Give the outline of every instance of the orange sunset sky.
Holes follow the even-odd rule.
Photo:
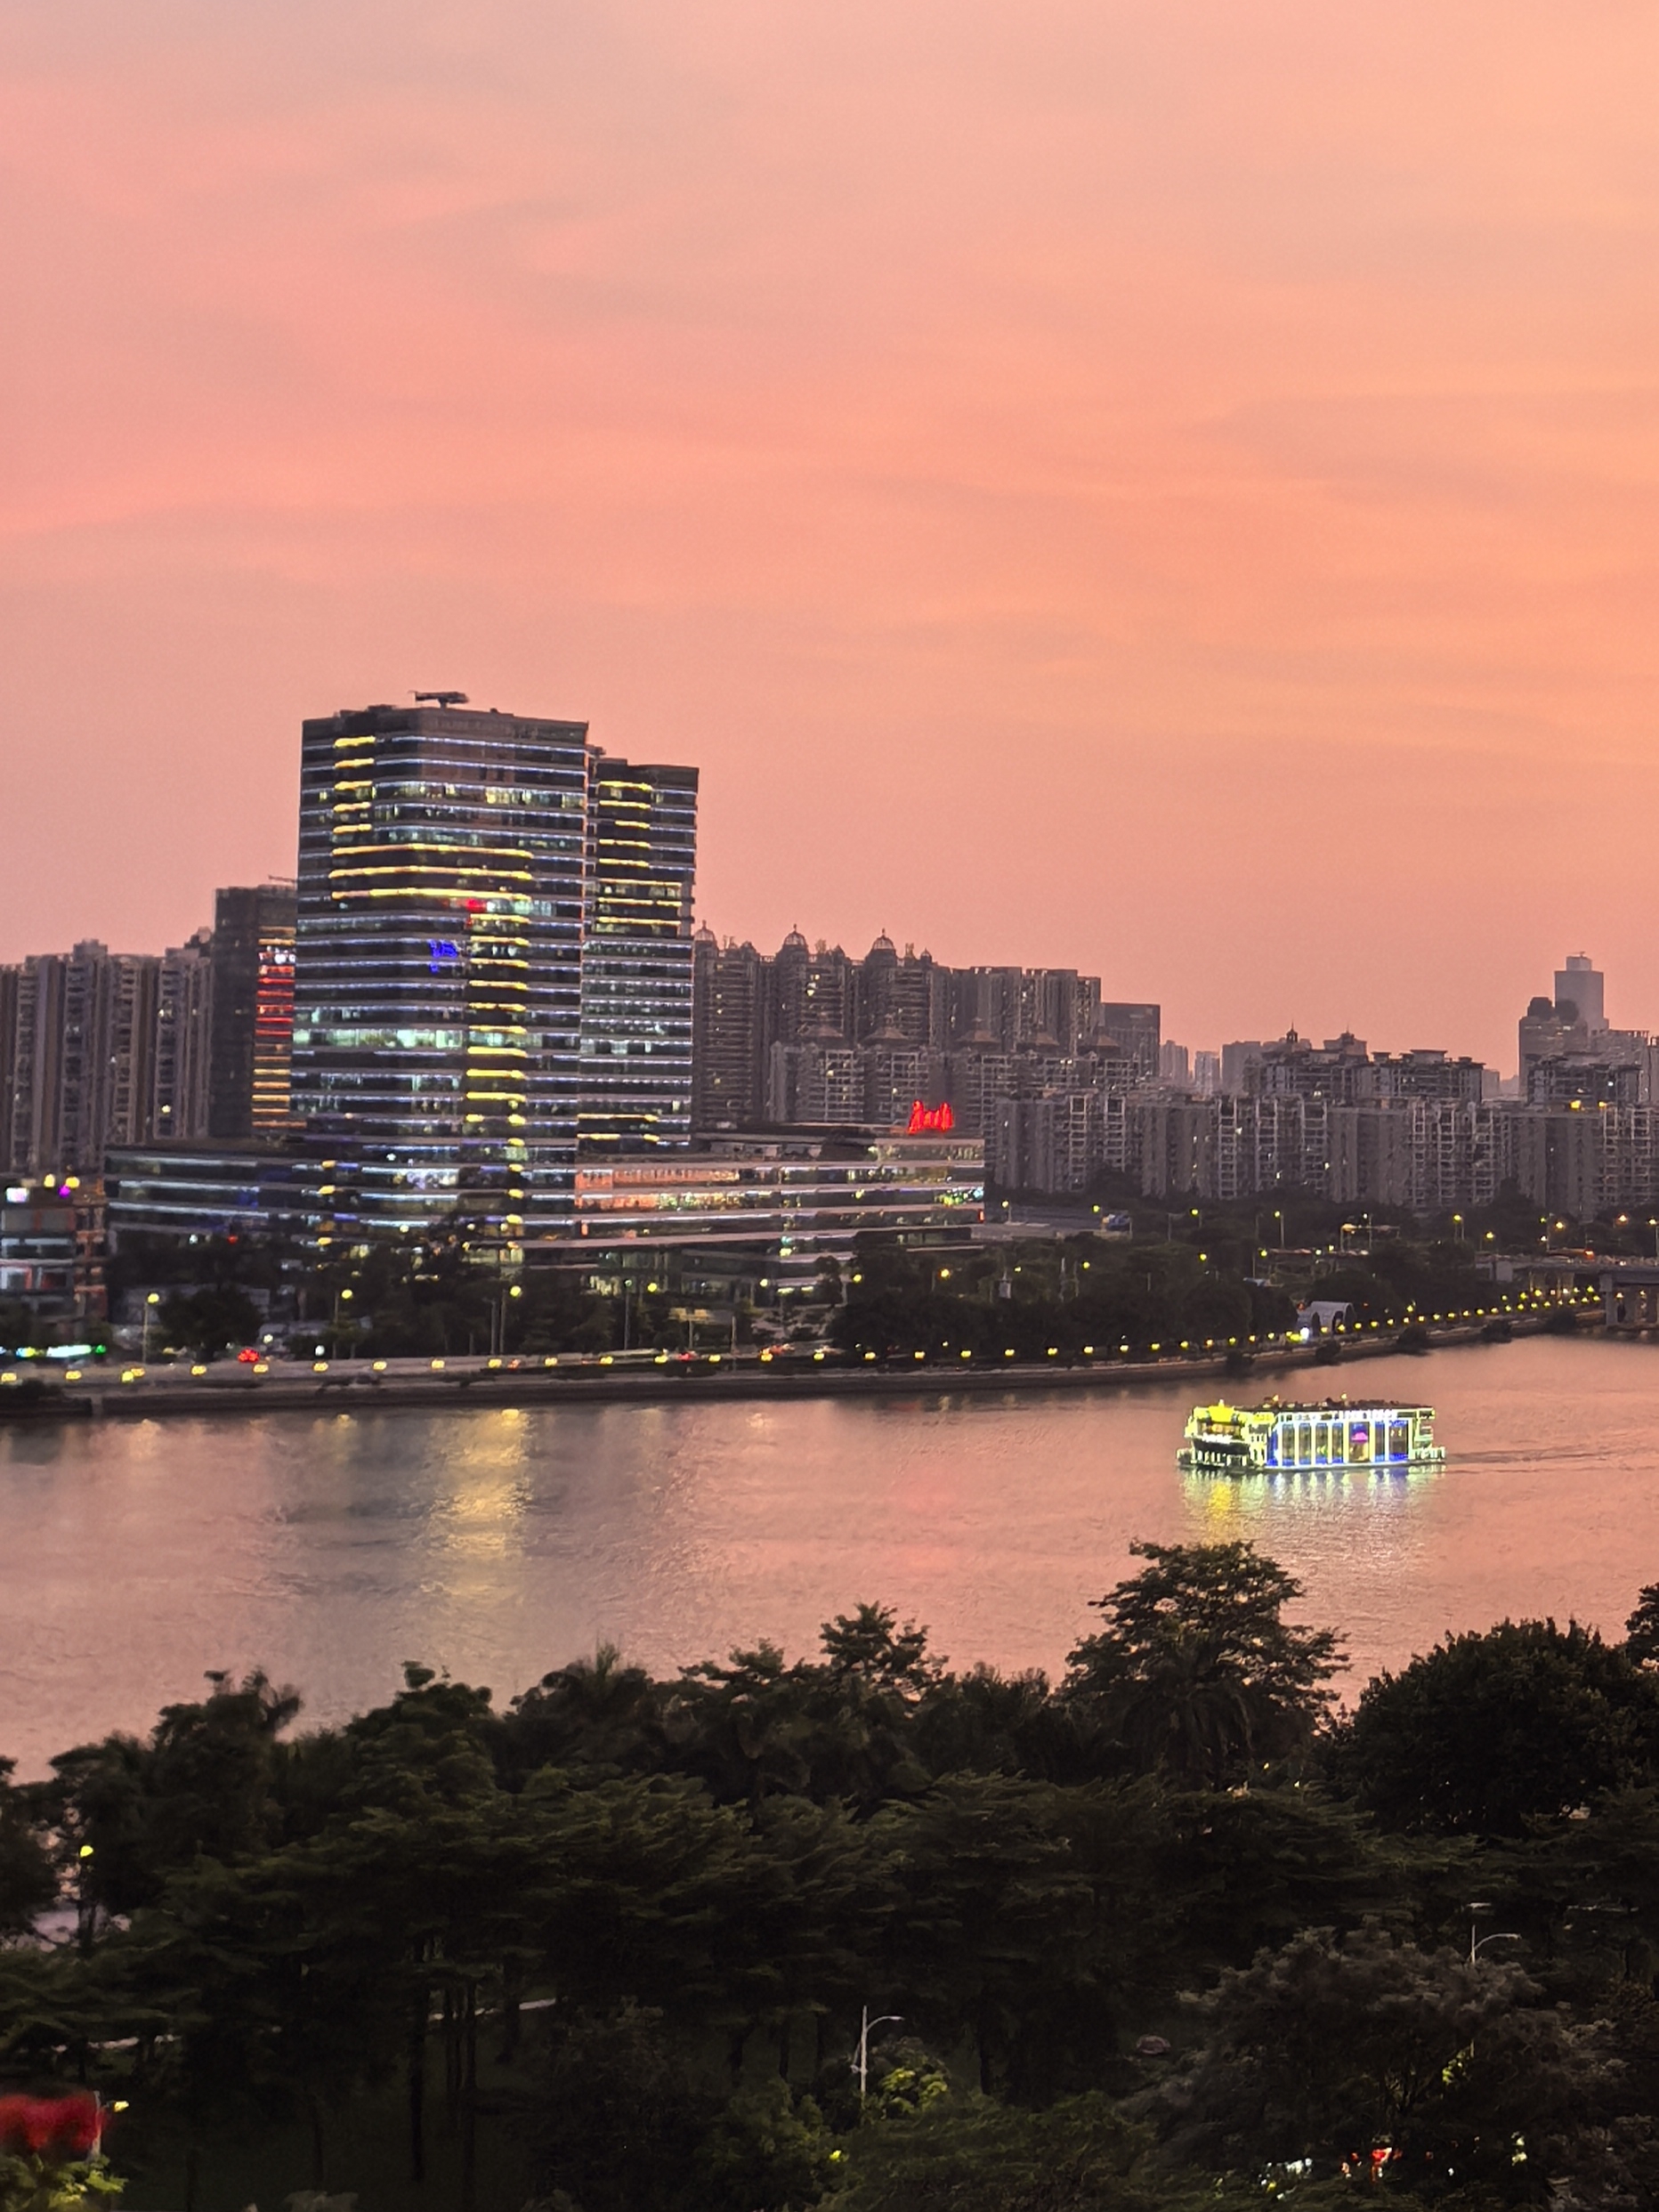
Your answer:
[[[770,948],[792,922],[862,951],[878,927],[950,960],[1074,964],[1165,1007],[1165,1031],[1191,1043],[1350,1025],[1380,1047],[1439,1043],[1514,1065],[1514,1017],[1568,950],[1598,956],[1614,1021],[1659,1027],[1659,944],[1652,922],[1659,316],[1659,10],[1619,0],[4,0],[1,104],[0,959],[93,936],[156,950],[209,917],[214,884],[291,871],[299,718],[448,684],[483,704],[581,717],[608,748],[703,768],[700,916]]]

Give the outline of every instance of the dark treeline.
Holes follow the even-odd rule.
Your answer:
[[[1247,1221],[1242,1251],[1230,1224],[1193,1213],[1168,1219],[1174,1234],[1152,1243],[1111,1241],[1088,1233],[1060,1242],[1028,1242],[942,1259],[870,1240],[845,1280],[843,1302],[830,1322],[831,1339],[851,1356],[951,1357],[1061,1355],[1164,1352],[1233,1346],[1248,1358],[1250,1343],[1282,1335],[1296,1320],[1297,1297],[1266,1277],[1267,1255],[1248,1246],[1255,1224]],[[1475,1247],[1455,1240],[1427,1242],[1412,1237],[1376,1238],[1369,1251],[1341,1249],[1339,1219],[1332,1228],[1333,1248],[1299,1278],[1303,1294],[1352,1302],[1357,1321],[1387,1324],[1498,1305],[1502,1293],[1475,1270]]]
[[[147,1739],[116,1735],[59,1756],[47,1781],[0,1787],[0,2090],[87,2085],[129,2107],[109,2144],[138,2203],[212,2212],[310,2187],[357,2190],[365,2210],[421,2204],[514,2212],[529,2200],[562,2212],[1080,2211],[1300,2194],[1315,2207],[1364,2185],[1427,2204],[1647,2207],[1659,2201],[1659,1593],[1647,1592],[1622,1643],[1543,1621],[1456,1637],[1337,1708],[1335,1637],[1288,1618],[1298,1585],[1246,1544],[1144,1549],[1059,1680],[943,1667],[920,1631],[870,1605],[827,1625],[811,1659],[762,1646],[658,1681],[609,1650],[557,1670],[510,1706],[413,1665],[392,1701],[337,1730],[301,1730],[297,1698],[256,1675],[166,1711]],[[865,2095],[853,2065],[869,2010]]]
[[[1476,1270],[1480,1254],[1528,1241],[1511,1208],[1435,1223],[1352,1218],[1325,1201],[1283,1190],[1258,1201],[1135,1211],[1131,1242],[1092,1233],[915,1252],[880,1235],[861,1236],[850,1262],[825,1258],[817,1280],[779,1302],[774,1284],[730,1284],[720,1293],[681,1277],[674,1253],[642,1254],[620,1281],[533,1267],[505,1281],[492,1255],[480,1258],[457,1224],[410,1244],[336,1259],[253,1237],[181,1241],[125,1235],[109,1268],[113,1299],[156,1285],[150,1344],[210,1358],[256,1340],[267,1328],[296,1353],[368,1357],[465,1354],[498,1349],[508,1357],[687,1347],[700,1341],[692,1313],[716,1309],[700,1333],[716,1349],[789,1335],[827,1341],[853,1357],[1038,1357],[1129,1347],[1138,1352],[1268,1337],[1291,1325],[1299,1292],[1351,1301],[1362,1321],[1394,1322],[1498,1301],[1501,1292]],[[49,1341],[47,1324],[0,1300],[0,1344]],[[1629,1223],[1606,1231],[1606,1250],[1638,1234]]]

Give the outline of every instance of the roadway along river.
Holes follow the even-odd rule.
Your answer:
[[[303,1690],[312,1720],[336,1720],[387,1695],[409,1657],[512,1694],[603,1637],[661,1671],[766,1636],[799,1653],[828,1615],[870,1597],[926,1622],[953,1663],[1056,1668],[1090,1620],[1086,1603],[1129,1568],[1129,1542],[1249,1535],[1306,1579],[1309,1615],[1344,1632],[1359,1680],[1458,1629],[1510,1615],[1572,1615],[1617,1634],[1640,1585],[1659,1576],[1659,1348],[1535,1338],[1299,1374],[1296,1389],[1434,1404],[1447,1465],[1406,1477],[1335,1474],[1229,1482],[1180,1477],[1174,1458],[1196,1382],[995,1397],[468,1410],[302,1413],[0,1428],[0,1750],[36,1774],[52,1754],[111,1727],[146,1728],[162,1702],[198,1695],[206,1669],[257,1665]]]

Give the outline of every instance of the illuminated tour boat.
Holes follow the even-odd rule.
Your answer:
[[[1328,1399],[1323,1406],[1270,1403],[1258,1408],[1237,1408],[1220,1403],[1197,1406],[1187,1421],[1178,1463],[1183,1471],[1222,1475],[1345,1469],[1398,1469],[1444,1463],[1445,1453],[1433,1440],[1433,1408],[1388,1404],[1368,1406]]]

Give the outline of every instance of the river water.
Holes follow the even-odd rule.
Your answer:
[[[603,1638],[660,1672],[768,1636],[796,1655],[830,1614],[875,1598],[927,1624],[952,1663],[1056,1668],[1091,1620],[1087,1603],[1130,1568],[1130,1542],[1248,1535],[1304,1578],[1307,1616],[1339,1627],[1355,1662],[1351,1687],[1453,1630],[1512,1616],[1572,1615],[1617,1633],[1641,1585],[1659,1578],[1659,1349],[1641,1344],[1538,1339],[1361,1363],[1299,1377],[1303,1391],[1432,1403],[1448,1463],[1411,1474],[1340,1473],[1232,1481],[1181,1477],[1174,1458],[1195,1382],[1021,1395],[477,1410],[294,1413],[0,1429],[0,1750],[36,1774],[53,1753],[114,1727],[144,1729],[163,1702],[198,1695],[206,1669],[257,1665],[303,1690],[311,1719],[333,1722],[388,1695],[404,1659],[419,1659],[508,1696]]]

